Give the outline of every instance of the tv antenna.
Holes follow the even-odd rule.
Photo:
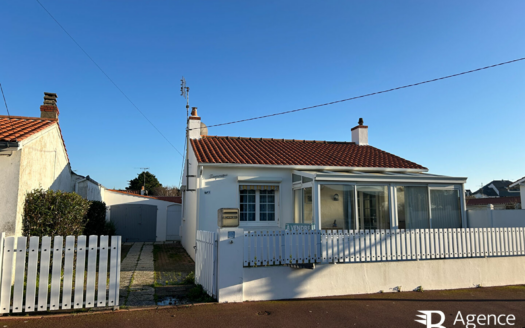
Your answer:
[[[187,114],[187,118],[189,115],[189,88],[186,84],[186,81],[184,77],[182,77],[181,82],[181,96],[182,96],[186,99],[187,105],[186,103]]]

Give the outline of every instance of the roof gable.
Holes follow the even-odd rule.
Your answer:
[[[202,139],[191,139],[191,143],[197,159],[200,163],[270,165],[307,166],[333,166],[363,168],[386,168],[427,170],[425,167],[371,146],[357,145],[352,142],[339,142],[273,139],[232,137],[202,136]]]
[[[27,117],[11,116],[11,117],[0,115],[0,141],[21,141],[53,125],[58,124],[58,119],[41,118]]]
[[[69,161],[67,150],[63,137],[61,129],[57,119],[49,118],[28,117],[14,116],[10,116],[0,115],[0,141],[8,142],[23,141],[36,134],[50,127],[57,126],[67,159]]]

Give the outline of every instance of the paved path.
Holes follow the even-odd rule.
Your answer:
[[[153,287],[154,281],[154,269],[153,246],[151,243],[135,243],[130,250],[121,264],[121,284],[119,305],[138,306],[155,305],[154,295],[155,291]]]
[[[363,295],[286,301],[233,303],[229,304],[217,304],[172,308],[163,308],[140,311],[118,311],[113,313],[28,320],[23,317],[15,321],[6,321],[2,324],[9,327],[38,328],[55,328],[72,327],[79,328],[146,327],[150,328],[183,327],[211,327],[215,328],[228,327],[298,327],[302,328],[311,327],[407,327],[424,328],[425,326],[414,321],[418,310],[439,310],[444,312],[447,320],[442,324],[446,327],[466,328],[459,322],[452,325],[459,310],[465,319],[467,314],[514,314],[516,318],[513,326],[506,325],[503,327],[525,327],[525,287],[482,288],[465,290],[410,292]],[[479,328],[495,326],[485,325],[475,325]]]

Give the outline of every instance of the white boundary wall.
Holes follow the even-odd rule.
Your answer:
[[[397,291],[398,286],[403,291],[411,291],[421,286],[425,290],[436,290],[465,288],[511,285],[524,284],[525,280],[523,273],[525,269],[525,262],[523,257],[501,257],[497,258],[472,258],[426,261],[385,262],[371,263],[328,264],[316,265],[315,270],[301,269],[295,269],[285,266],[280,266],[253,268],[243,268],[243,301],[256,301],[342,295],[387,292]]]
[[[488,209],[484,210],[467,210],[468,221],[468,225],[470,228],[507,227],[525,227],[525,209],[517,210],[493,210]]]
[[[219,302],[234,302],[299,298],[413,290],[420,287],[426,290],[432,290],[525,284],[525,278],[525,228],[455,229],[444,229],[424,230],[424,238],[414,230],[406,231],[396,231],[394,240],[391,231],[379,231],[380,236],[366,232],[355,235],[313,231],[294,235],[287,231],[276,234],[244,232],[242,227],[218,230],[217,280],[217,297]],[[278,253],[287,260],[280,262]],[[314,266],[314,269],[298,268]],[[384,243],[382,233],[385,232]]]

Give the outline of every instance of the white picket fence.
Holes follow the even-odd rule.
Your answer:
[[[1,278],[0,289],[0,313],[12,313],[98,307],[117,307],[119,303],[121,236],[88,236],[67,236],[64,243],[64,236],[55,236],[52,244],[51,237],[42,237],[41,242],[39,237],[5,237],[4,232],[1,237],[0,250]]]
[[[455,258],[490,257],[505,256],[525,256],[525,241],[524,228],[464,228],[462,229],[364,230],[336,230],[262,231],[245,231],[244,236],[244,267],[290,264],[313,263],[331,263],[424,260]]]
[[[203,286],[203,288],[211,297],[217,297],[217,233],[198,230],[196,238],[196,250],[195,273],[195,282]]]

